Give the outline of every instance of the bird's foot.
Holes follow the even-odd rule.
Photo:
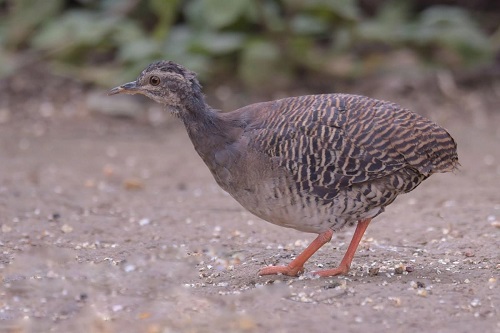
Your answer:
[[[328,277],[340,275],[346,275],[349,271],[350,267],[346,265],[341,264],[339,267],[332,269],[323,270],[317,271],[315,271],[311,274],[321,277]]]
[[[297,276],[304,272],[304,267],[302,266],[297,267],[283,266],[268,266],[260,269],[258,274],[261,276],[266,275],[275,275],[280,274],[290,276]]]

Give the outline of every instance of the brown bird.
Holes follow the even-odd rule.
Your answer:
[[[433,173],[454,171],[458,165],[456,143],[446,130],[427,119],[396,104],[363,96],[343,94],[331,94],[294,97],[254,104],[226,113],[217,112],[206,103],[195,73],[171,61],[160,61],[151,64],[143,70],[135,81],[124,84],[109,91],[110,95],[121,93],[142,94],[164,105],[183,122],[195,149],[208,167],[218,184],[251,213],[274,224],[320,235],[308,247],[287,266],[267,266],[258,271],[260,275],[281,274],[295,276],[304,271],[304,264],[317,250],[331,239],[333,232],[357,222],[357,226],[345,256],[337,268],[312,272],[320,276],[331,276],[347,273],[358,245],[370,221],[382,212],[399,194],[410,192]]]

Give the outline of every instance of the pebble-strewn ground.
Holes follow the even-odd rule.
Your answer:
[[[412,193],[401,197],[369,227],[348,276],[318,279],[305,275],[298,278],[257,276],[258,268],[266,264],[287,263],[316,236],[274,226],[250,215],[218,187],[192,148],[184,131],[175,121],[163,121],[153,126],[143,121],[91,115],[84,111],[85,105],[68,105],[59,109],[46,100],[33,103],[28,117],[18,116],[19,110],[0,108],[0,332],[307,332],[500,332],[500,125],[495,115],[478,115],[473,122],[448,117],[445,124],[458,141],[462,168],[458,173],[433,176]],[[306,266],[307,270],[337,265],[347,247],[354,229],[346,229],[316,254]]]

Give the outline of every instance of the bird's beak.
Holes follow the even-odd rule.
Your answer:
[[[123,93],[128,94],[132,94],[139,93],[140,91],[137,86],[136,81],[133,81],[114,88],[109,91],[108,94],[109,95],[113,95]]]

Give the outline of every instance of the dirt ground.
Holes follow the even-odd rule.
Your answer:
[[[369,226],[348,276],[318,279],[305,275],[298,278],[257,276],[257,270],[265,264],[287,263],[316,236],[271,225],[249,214],[218,187],[192,147],[184,130],[176,120],[162,117],[153,107],[151,115],[129,118],[107,116],[88,111],[88,100],[76,97],[85,92],[77,89],[55,105],[50,97],[0,104],[0,332],[326,332],[500,332],[500,221],[500,120],[497,110],[488,110],[473,93],[462,92],[459,102],[438,104],[431,116],[447,128],[458,141],[461,167],[458,173],[433,176],[410,194],[402,196]],[[307,272],[319,267],[333,267],[340,261],[354,230],[349,227],[338,234],[307,263]],[[497,93],[493,105],[500,105]],[[421,111],[423,106],[407,105]]]

